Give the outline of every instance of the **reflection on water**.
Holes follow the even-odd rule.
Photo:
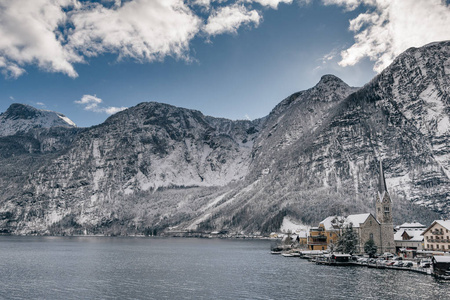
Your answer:
[[[114,299],[120,298],[133,299],[358,299],[450,299],[450,282],[440,281],[430,276],[403,271],[370,269],[357,267],[337,267],[316,265],[297,258],[286,258],[269,254],[270,242],[257,240],[227,240],[140,238],[78,237],[69,238],[56,237],[0,237],[0,299]]]

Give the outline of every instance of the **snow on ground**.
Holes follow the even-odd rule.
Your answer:
[[[238,197],[242,194],[246,193],[252,189],[259,181],[260,180],[256,180],[256,181],[249,185],[234,196],[228,200],[218,206],[219,207],[213,208],[207,213],[203,215],[202,215],[198,218],[185,229],[190,230],[195,230],[200,223],[204,221],[211,216],[211,212],[215,210],[220,210],[220,208],[225,207],[225,206],[230,204],[231,203]],[[216,200],[219,198],[224,198],[226,194],[223,194],[211,202],[213,203],[215,200],[217,204],[222,199]],[[214,204],[209,203],[207,207],[212,207],[213,205]]]
[[[228,191],[230,192],[227,192],[219,196],[214,199],[210,203],[209,202],[207,206],[202,209],[203,210],[204,210],[208,209],[212,207],[222,200],[225,196],[229,194],[232,191]]]
[[[280,232],[285,233],[298,233],[302,231],[309,231],[309,226],[293,222],[292,220],[287,217],[284,217],[283,221],[280,228]]]

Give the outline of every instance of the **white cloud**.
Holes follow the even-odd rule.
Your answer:
[[[261,4],[263,6],[268,6],[272,8],[273,9],[277,9],[279,4],[282,3],[290,4],[294,1],[292,0],[246,0],[246,2],[253,2]]]
[[[363,4],[369,6],[373,10],[360,14],[354,19],[350,21],[349,29],[355,33],[355,43],[347,49],[341,52],[342,60],[338,63],[342,66],[349,66],[354,65],[366,57],[375,62],[374,70],[379,73],[392,62],[394,58],[410,47],[419,47],[432,42],[450,39],[450,8],[445,1],[437,0],[398,0],[394,1],[384,0],[321,0],[326,4],[335,4],[342,5],[351,10]]]
[[[80,100],[74,101],[76,104],[80,104],[85,105],[84,110],[90,111],[98,113],[105,113],[111,115],[123,110],[127,109],[127,107],[103,107],[99,105],[104,102],[103,101],[103,100],[99,98],[95,95],[83,95],[83,96]]]
[[[67,47],[74,51],[78,51],[88,56],[95,56],[106,52],[119,54],[119,58],[128,57],[149,62],[162,59],[166,56],[173,56],[177,58],[186,58],[185,54],[189,47],[189,42],[199,31],[201,24],[201,19],[192,12],[182,0],[135,0],[123,3],[118,7],[108,8],[100,4],[93,4],[85,5],[82,9],[72,13],[71,21],[75,27],[74,31],[69,37]]]
[[[236,33],[240,26],[253,23],[258,27],[261,17],[256,10],[248,10],[244,5],[234,4],[235,5],[221,7],[213,11],[209,17],[206,24],[203,29],[207,34],[212,36],[225,33]]]
[[[62,73],[74,78],[78,76],[74,66],[78,63],[86,63],[87,58],[107,53],[117,54],[118,59],[129,58],[142,62],[150,62],[163,59],[168,56],[189,61],[189,48],[191,40],[199,34],[207,39],[211,36],[227,33],[235,33],[244,25],[258,26],[262,18],[261,13],[251,7],[256,3],[268,7],[276,9],[280,3],[292,3],[292,0],[139,0],[0,0],[0,70],[6,78],[17,78],[26,72],[26,66],[35,65],[45,71]]]
[[[45,103],[41,102],[36,102],[36,105],[45,107],[46,106]]]
[[[58,27],[66,21],[66,14],[62,9],[73,5],[73,0],[36,0],[32,1],[24,0],[16,0],[12,1],[4,0],[0,0],[0,67],[3,73],[7,76],[16,78],[26,71],[21,66],[33,63],[43,69],[54,72],[61,72],[73,77],[78,76],[71,63],[82,61],[82,58],[76,54],[64,48],[62,44],[63,40],[61,34],[56,34]]]

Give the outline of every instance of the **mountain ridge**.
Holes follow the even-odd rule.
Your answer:
[[[0,202],[0,230],[7,233],[20,234],[128,234],[169,230],[184,231],[225,230],[231,232],[266,233],[277,230],[286,216],[305,224],[314,224],[329,215],[374,211],[375,190],[379,161],[383,160],[388,188],[394,201],[394,222],[400,222],[409,217],[424,222],[450,213],[450,180],[448,174],[450,163],[450,129],[445,120],[449,117],[450,42],[441,42],[420,48],[411,48],[397,58],[390,66],[361,88],[351,87],[334,75],[324,75],[313,88],[293,94],[281,101],[266,117],[252,121],[242,120],[235,121],[207,116],[197,111],[154,102],[145,102],[111,116],[104,123],[85,129],[61,128],[37,128],[11,136],[0,138],[0,146],[12,154],[0,159]],[[44,142],[61,137],[52,147],[43,147]],[[30,163],[30,154],[40,158]],[[23,150],[13,151],[16,144]]]

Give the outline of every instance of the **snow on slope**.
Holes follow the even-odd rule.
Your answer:
[[[68,127],[76,127],[76,124],[64,115],[60,113],[46,110],[37,109],[28,105],[14,103],[4,113],[0,114],[0,136],[10,136],[22,132],[26,132],[34,128]]]

